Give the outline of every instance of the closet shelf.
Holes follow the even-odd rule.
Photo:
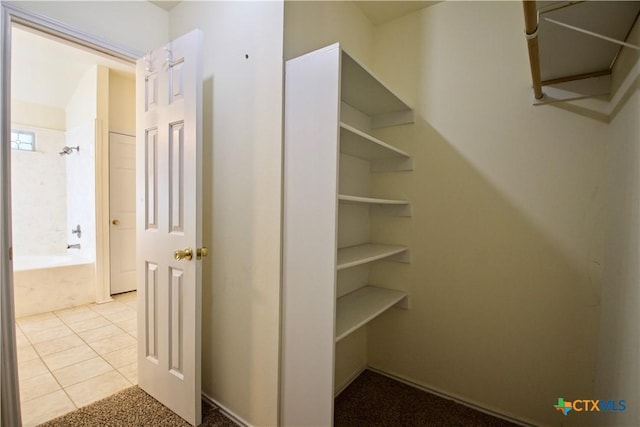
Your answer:
[[[401,158],[408,159],[411,157],[407,153],[394,147],[343,122],[340,122],[340,152],[349,155],[366,160],[375,160],[393,158]]]
[[[390,116],[403,117],[401,121],[393,120],[391,122],[404,123],[413,123],[413,112],[411,107],[390,90],[378,77],[348,54],[342,50],[341,73],[341,97],[344,102],[373,118],[373,127],[381,127],[389,124],[385,118]]]
[[[339,194],[338,199],[343,202],[348,203],[367,204],[390,205],[408,205],[410,202],[402,200],[384,199],[356,196]]]
[[[337,270],[341,270],[347,268],[367,263],[393,256],[407,251],[409,249],[406,246],[369,243],[360,245],[338,249],[337,258]]]
[[[364,325],[399,302],[408,295],[404,292],[370,286],[366,286],[337,299],[336,314],[336,342],[337,342]]]

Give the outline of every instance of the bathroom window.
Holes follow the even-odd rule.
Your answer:
[[[13,149],[25,151],[35,151],[35,133],[33,132],[18,130],[11,130],[11,148]]]

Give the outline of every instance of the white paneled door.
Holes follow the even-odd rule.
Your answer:
[[[201,424],[201,262],[206,253],[201,241],[201,169],[202,147],[202,32],[196,29],[137,60],[136,83],[137,98],[136,186],[138,314],[138,381],[141,388],[193,425]]]
[[[109,132],[110,197],[110,294],[116,294],[136,290],[136,224],[135,151],[135,136]]]

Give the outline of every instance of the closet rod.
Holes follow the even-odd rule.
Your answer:
[[[525,34],[527,41],[530,64],[532,79],[534,94],[535,99],[539,100],[543,98],[540,73],[540,65],[537,33],[538,29],[538,18],[535,0],[523,0],[524,15],[525,21]]]

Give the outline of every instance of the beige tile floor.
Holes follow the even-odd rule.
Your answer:
[[[137,383],[136,340],[136,292],[116,295],[111,303],[93,304],[17,319],[16,326],[18,353],[18,364],[23,425],[27,427],[34,426],[112,394]]]

